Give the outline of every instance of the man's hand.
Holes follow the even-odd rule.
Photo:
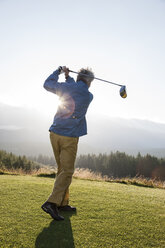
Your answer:
[[[58,69],[60,74],[65,73],[65,77],[66,79],[69,75],[69,68],[68,68],[65,66],[59,66]]]
[[[65,66],[63,66],[62,69],[65,74],[65,78],[67,78],[69,75],[69,68],[68,68]]]

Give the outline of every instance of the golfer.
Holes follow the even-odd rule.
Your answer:
[[[58,220],[64,220],[64,217],[59,214],[59,211],[76,211],[76,208],[69,205],[69,187],[72,180],[72,176],[74,172],[74,164],[75,162],[79,137],[87,134],[87,129],[86,120],[85,116],[89,105],[94,97],[88,90],[94,78],[94,74],[91,70],[82,68],[78,73],[76,82],[69,75],[69,70],[64,66],[60,67],[55,71],[47,78],[44,84],[44,88],[49,91],[59,96],[61,104],[59,106],[52,125],[49,130],[50,132],[50,139],[56,161],[57,165],[57,174],[53,190],[47,201],[42,205],[42,208],[45,212],[50,214],[53,219]],[[64,83],[58,83],[59,75],[64,71],[66,79]]]

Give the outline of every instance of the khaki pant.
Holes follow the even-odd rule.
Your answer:
[[[48,199],[49,202],[52,202],[57,204],[57,206],[64,206],[69,204],[69,187],[71,183],[72,179],[72,176],[74,172],[74,165],[76,157],[77,151],[77,147],[79,138],[75,137],[68,137],[59,135],[52,132],[50,132],[50,139],[57,164],[57,174],[53,190],[49,198]]]

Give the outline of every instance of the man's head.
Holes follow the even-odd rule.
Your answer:
[[[87,68],[86,69],[82,68],[83,69],[80,69],[79,73],[78,71],[77,81],[81,81],[80,80],[87,84],[89,88],[91,84],[91,83],[94,79],[94,74],[91,69]]]

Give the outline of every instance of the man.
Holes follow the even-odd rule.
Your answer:
[[[87,68],[88,69],[81,69],[78,74],[76,82],[69,75],[69,70],[65,67],[60,67],[49,76],[46,80],[44,84],[44,88],[49,91],[59,96],[61,104],[58,108],[56,115],[55,115],[53,123],[49,129],[50,133],[50,139],[57,164],[57,174],[53,190],[47,201],[42,205],[42,208],[45,212],[50,214],[53,219],[58,220],[64,220],[64,217],[59,214],[59,210],[66,211],[76,211],[76,208],[69,205],[69,189],[74,171],[74,164],[75,162],[79,137],[87,134],[87,128],[85,116],[89,105],[93,98],[93,96],[88,90],[94,78],[93,72]],[[59,75],[64,71],[66,80],[65,83],[59,83],[58,81]]]

